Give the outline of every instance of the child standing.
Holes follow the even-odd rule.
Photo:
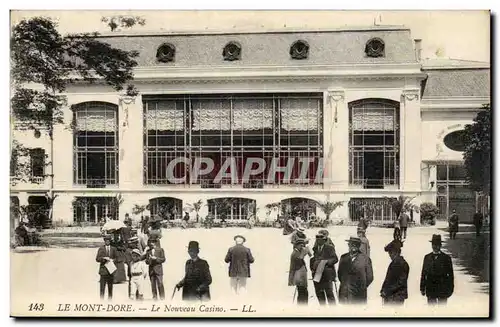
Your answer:
[[[131,286],[130,295],[130,299],[142,300],[144,295],[144,281],[147,275],[146,264],[141,259],[141,253],[139,249],[132,249],[132,261],[130,265],[130,282]]]

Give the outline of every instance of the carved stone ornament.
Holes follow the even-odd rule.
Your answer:
[[[383,40],[379,38],[372,38],[366,43],[365,50],[366,55],[369,57],[377,58],[378,57],[384,57],[385,55],[385,44]]]
[[[229,61],[241,60],[241,46],[239,43],[235,42],[230,42],[224,47],[223,52],[223,56],[224,60]]]
[[[406,100],[411,101],[420,99],[419,98],[419,91],[417,90],[411,90],[409,91],[404,91],[403,94]]]
[[[175,57],[175,52],[176,50],[174,45],[167,43],[163,43],[157,50],[157,52],[156,57],[159,62],[161,62],[165,63],[174,61]]]
[[[344,99],[344,92],[342,91],[329,91],[328,94],[328,98],[330,103],[335,103],[334,114],[334,122],[337,123],[338,119],[338,102]]]
[[[309,46],[307,42],[302,40],[298,40],[293,43],[290,48],[290,55],[292,59],[300,60],[307,59],[309,54]]]

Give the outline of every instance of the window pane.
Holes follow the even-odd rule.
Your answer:
[[[443,181],[447,180],[447,165],[437,165],[437,179],[439,180],[443,180]]]

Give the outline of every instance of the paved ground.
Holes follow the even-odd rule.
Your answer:
[[[289,266],[289,258],[292,247],[288,236],[283,236],[280,230],[272,228],[247,229],[241,228],[226,228],[224,229],[191,229],[187,230],[171,229],[163,231],[162,246],[166,250],[167,261],[164,267],[165,274],[164,279],[168,301],[175,285],[183,276],[184,263],[188,258],[186,248],[189,240],[199,240],[201,249],[200,256],[209,262],[213,280],[211,288],[213,303],[224,303],[238,301],[230,296],[229,280],[227,276],[227,266],[223,261],[228,247],[233,246],[233,236],[240,233],[247,238],[247,246],[251,248],[256,261],[252,268],[252,277],[249,282],[247,299],[258,306],[262,314],[270,304],[292,305],[293,288],[287,285],[287,273]],[[56,249],[19,253],[13,252],[11,257],[12,301],[21,303],[27,299],[47,299],[49,294],[51,299],[57,302],[98,301],[98,266],[95,261],[96,249],[82,248]],[[425,298],[419,294],[419,282],[423,256],[432,250],[429,241],[433,233],[447,234],[436,227],[411,228],[403,249],[403,255],[410,265],[409,288],[409,298],[405,306],[411,315],[435,315],[427,308]],[[446,309],[441,310],[439,314],[457,316],[484,316],[488,314],[489,295],[481,290],[482,284],[472,282],[473,278],[455,261],[455,292]],[[390,259],[382,249],[392,238],[392,229],[369,228],[367,235],[371,244],[371,253],[374,270],[374,281],[368,290],[369,297],[368,304],[370,308],[362,312],[367,315],[376,314],[381,306],[379,293]],[[330,232],[339,256],[347,251],[346,239],[355,232],[356,227],[332,226]],[[115,285],[115,301],[127,301],[127,285]],[[308,311],[318,307],[313,294],[312,280],[309,289],[311,297]],[[314,238],[315,230],[307,230],[308,237]],[[151,299],[151,291],[147,289],[144,298]],[[180,294],[176,294],[175,300],[180,300]]]

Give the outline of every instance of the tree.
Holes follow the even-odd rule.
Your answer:
[[[98,39],[98,33],[71,34],[63,36],[58,32],[56,23],[48,18],[37,17],[23,20],[13,27],[11,38],[11,68],[12,85],[11,110],[17,124],[32,129],[37,133],[45,133],[49,136],[51,145],[50,162],[53,163],[53,136],[54,126],[63,123],[63,109],[67,105],[66,96],[62,95],[69,83],[82,82],[93,83],[99,79],[117,91],[125,91],[126,95],[133,96],[137,95],[137,90],[129,82],[133,80],[133,68],[137,66],[135,58],[139,56],[137,51],[126,51],[113,47],[109,44]],[[19,156],[26,155],[18,145],[13,143],[11,151],[18,154],[17,166],[23,161]],[[51,188],[53,190],[53,167],[50,163]],[[23,171],[14,167],[14,172]]]
[[[318,205],[320,209],[326,216],[326,221],[330,222],[330,216],[337,208],[342,206],[345,203],[342,201],[333,202],[329,201],[326,201],[322,202],[318,202]]]
[[[198,200],[198,201],[192,204],[194,211],[195,209],[196,215],[196,223],[200,222],[199,221],[199,211],[200,211],[203,204],[203,202],[202,200]]]
[[[33,163],[31,157],[33,149],[26,147],[17,141],[12,139],[11,149],[10,168],[10,179],[11,185],[15,185],[21,182],[35,182],[37,183],[41,181],[32,178],[32,167]],[[48,176],[46,167],[47,167],[51,164],[48,160],[48,155],[44,153],[43,156],[44,174],[43,176],[44,178]]]
[[[491,185],[491,155],[492,151],[491,144],[491,112],[490,105],[488,104],[483,106],[483,110],[480,111],[474,119],[473,123],[465,126],[463,135],[465,146],[465,150],[463,154],[465,170],[466,170],[466,178],[470,188],[483,194],[489,197]]]
[[[134,205],[133,210],[132,208],[132,213],[135,215],[141,215],[141,219],[143,218],[142,214],[147,210],[147,205],[136,205],[138,204]]]
[[[107,25],[111,30],[112,32],[116,30],[118,28],[131,28],[136,25],[139,25],[144,26],[146,22],[146,21],[143,17],[137,16],[127,16],[120,15],[116,16],[108,16],[102,17],[101,21]]]

